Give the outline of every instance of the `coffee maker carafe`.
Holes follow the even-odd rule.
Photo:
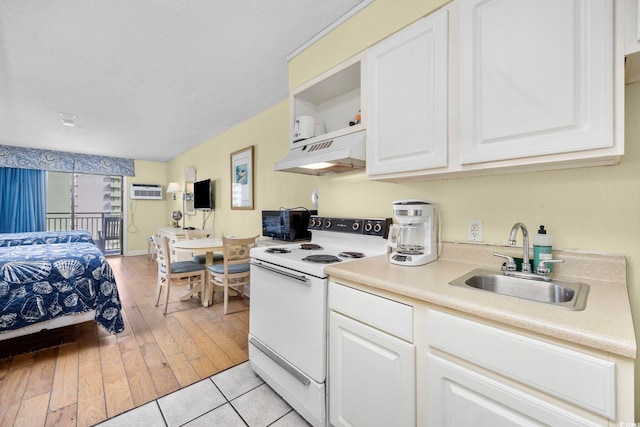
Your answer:
[[[393,208],[396,224],[392,225],[389,233],[388,242],[391,249],[390,262],[398,265],[415,266],[424,265],[437,259],[436,231],[437,227],[437,209],[435,205],[425,200],[410,199],[394,201]]]

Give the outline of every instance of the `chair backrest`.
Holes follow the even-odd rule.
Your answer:
[[[248,238],[242,238],[224,237],[222,238],[223,242],[224,266],[225,275],[232,277],[234,275],[229,273],[229,265],[249,263],[250,257],[250,249],[257,246],[256,239],[257,241],[258,236]]]
[[[202,230],[186,230],[186,234],[188,239],[206,238],[210,237],[214,237],[214,229],[206,229]]]
[[[121,236],[121,232],[122,218],[118,217],[103,217],[103,240],[120,240]]]
[[[167,236],[152,236],[153,242],[156,250],[156,254],[158,267],[159,272],[163,274],[170,275],[170,253]]]

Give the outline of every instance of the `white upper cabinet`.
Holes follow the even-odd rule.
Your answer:
[[[614,6],[611,0],[460,0],[460,164],[466,164],[614,147]]]
[[[624,15],[625,19],[624,23],[625,27],[625,54],[631,54],[640,51],[640,9],[638,6],[638,0],[625,0],[625,13]]]
[[[367,136],[367,172],[369,176],[447,166],[448,115],[447,111],[448,79],[448,10],[441,10],[411,25],[376,45],[367,51],[363,81],[366,94]]]
[[[362,89],[367,122],[367,172],[370,179],[394,181],[481,175],[616,164],[624,153],[624,69],[626,4],[621,0],[454,0],[446,6],[370,48],[364,55]],[[637,0],[633,0],[633,13],[637,17]]]

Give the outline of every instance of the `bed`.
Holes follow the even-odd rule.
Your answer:
[[[68,230],[66,231],[51,231],[35,232],[13,233],[6,233],[0,234],[0,247],[44,244],[65,243],[78,242],[95,243],[90,232],[86,230]]]
[[[78,323],[93,319],[107,331],[114,334],[124,330],[120,299],[113,272],[102,253],[93,243],[83,242],[49,244],[30,244],[0,247],[0,341],[40,331]]]

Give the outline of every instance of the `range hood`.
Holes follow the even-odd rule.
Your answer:
[[[319,176],[364,169],[365,165],[365,129],[350,134],[314,141],[307,144],[303,141],[299,141],[290,151],[286,158],[275,164],[275,170]]]

